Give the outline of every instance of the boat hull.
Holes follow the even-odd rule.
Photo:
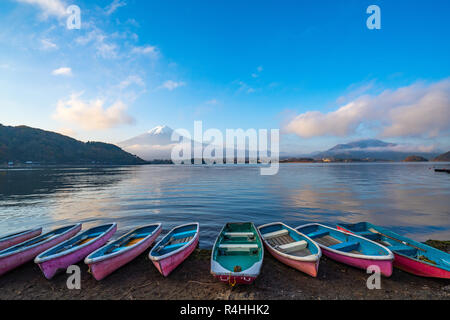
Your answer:
[[[358,268],[365,270],[370,266],[376,266],[379,268],[382,275],[388,277],[392,276],[393,269],[393,265],[392,260],[375,260],[360,258],[351,257],[343,255],[333,252],[329,250],[324,247],[321,247],[323,254],[329,258],[342,263]]]
[[[450,272],[441,268],[435,267],[425,263],[416,260],[400,254],[394,252],[394,257],[393,266],[404,271],[415,275],[424,277],[441,278],[450,279]],[[337,229],[346,232],[353,233],[352,231],[337,225]]]
[[[247,284],[247,285],[251,284],[255,281],[257,277],[255,276],[244,276],[224,275],[214,275],[214,278],[224,283],[231,284],[231,285],[240,284]]]
[[[118,269],[131,261],[141,254],[151,246],[154,242],[161,232],[161,227],[154,234],[146,240],[142,242],[137,246],[131,250],[128,250],[121,254],[102,261],[92,263],[88,264],[90,272],[96,280],[101,280],[103,279]]]
[[[57,257],[53,259],[38,263],[38,265],[41,270],[46,278],[49,279],[53,278],[58,272],[65,270],[70,266],[76,264],[82,260],[91,253],[106,244],[106,243],[112,236],[115,232],[118,226],[114,226],[114,227],[97,239],[90,244],[86,246],[62,256]]]
[[[297,270],[307,274],[313,277],[317,277],[319,266],[320,260],[314,261],[302,261],[291,259],[289,259],[289,258],[279,254],[279,253],[264,242],[265,247],[271,254],[274,257],[281,262]]]
[[[77,234],[81,229],[81,224],[75,228],[50,240],[50,241],[43,243],[42,244],[6,257],[0,259],[0,276],[9,271],[32,260],[37,256],[43,252],[71,238]]]
[[[198,244],[199,240],[199,231],[195,236],[194,241],[183,250],[172,255],[166,258],[158,260],[152,260],[152,262],[161,274],[166,277],[184,261],[188,258],[190,254],[194,251]]]
[[[42,227],[38,229],[34,229],[29,232],[18,235],[19,236],[9,238],[2,241],[0,239],[0,251],[4,250],[8,248],[16,245],[26,241],[30,239],[40,235],[42,231]]]
[[[427,277],[439,278],[450,279],[450,272],[446,270],[429,265],[399,254],[394,253],[395,258],[394,262],[394,266],[402,270],[413,274],[418,276]]]

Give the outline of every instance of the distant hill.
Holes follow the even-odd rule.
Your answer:
[[[103,164],[118,165],[141,164],[146,163],[142,159],[124,151],[118,147],[112,144],[97,142],[89,142],[85,143],[60,134],[24,126],[13,127],[0,125],[0,165],[8,162],[23,163],[31,161],[34,163],[44,164]]]
[[[413,155],[412,156],[408,156],[408,157],[404,159],[404,162],[426,162],[429,160],[427,159],[419,156]]]
[[[450,151],[440,155],[433,159],[433,161],[446,162],[450,162]]]
[[[378,160],[401,161],[411,155],[411,151],[404,150],[396,144],[374,139],[367,139],[344,144],[340,144],[326,151],[313,154],[315,159],[322,159],[326,158],[338,160],[347,159]],[[415,155],[425,158],[433,158],[437,154],[431,153],[419,152]]]

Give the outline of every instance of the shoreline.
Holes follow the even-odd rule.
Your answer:
[[[365,271],[341,264],[322,256],[317,279],[310,277],[281,263],[266,252],[260,275],[252,285],[237,285],[233,287],[215,280],[210,273],[210,258],[211,250],[197,249],[166,279],[159,273],[148,258],[148,250],[131,262],[101,281],[96,281],[87,271],[87,266],[83,263],[79,263],[81,270],[81,290],[68,290],[66,284],[69,274],[59,274],[52,280],[46,280],[36,264],[30,262],[0,277],[0,300],[161,300],[341,300],[345,299],[358,300],[380,300],[389,299],[412,300],[450,300],[450,280],[418,277],[395,268],[393,274],[390,278],[381,277],[381,290],[369,290],[366,285],[368,275]]]
[[[146,163],[134,164],[57,164],[47,165],[43,164],[27,165],[15,165],[11,166],[5,165],[0,165],[0,170],[8,169],[12,170],[17,169],[46,169],[69,168],[106,168],[123,167],[146,166],[177,166],[172,163],[148,162]],[[278,164],[349,164],[353,163],[358,164],[370,164],[368,163],[385,164],[399,163],[408,164],[430,164],[430,169],[434,168],[434,165],[444,164],[448,165],[450,162],[446,161],[429,161],[425,162],[413,161],[392,161],[388,160],[370,161],[328,161],[290,161],[280,160]],[[239,164],[225,164],[214,164],[210,165],[204,164],[184,164],[187,166],[203,166],[242,165],[245,163]],[[261,165],[259,164],[250,164],[253,165]]]

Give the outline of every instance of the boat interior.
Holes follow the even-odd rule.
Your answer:
[[[367,240],[352,236],[352,235],[344,233],[338,230],[315,224],[297,228],[297,230],[301,232],[319,244],[330,249],[348,253],[377,256],[387,255],[390,253],[382,247],[375,244]]]
[[[158,245],[151,253],[154,256],[162,256],[174,251],[184,246],[190,242],[194,237],[198,231],[198,224],[191,224],[189,225],[183,226],[176,228],[163,238],[163,239]]]
[[[72,226],[68,226],[60,228],[39,236],[31,239],[22,243],[4,250],[0,252],[0,254],[5,254],[10,253],[21,250],[27,247],[39,244],[55,236],[62,234],[75,227],[75,225],[70,225]]]
[[[47,251],[39,256],[40,258],[47,257],[64,252],[64,251],[72,249],[83,245],[101,236],[111,228],[114,224],[108,224],[106,225],[98,226],[81,233],[78,235],[58,245]]]
[[[279,251],[293,256],[304,257],[308,256],[312,254],[317,254],[318,250],[316,246],[309,240],[296,232],[287,228],[282,224],[274,224],[261,228],[260,229],[262,236],[267,243],[273,248]]]
[[[231,272],[240,272],[249,268],[254,264],[262,259],[262,245],[256,229],[252,223],[228,223],[224,228],[222,233],[221,233],[214,249],[213,259],[220,263],[223,267]]]
[[[137,244],[155,232],[160,225],[150,225],[152,226],[147,226],[136,229],[128,233],[107,245],[100,250],[96,251],[93,255],[90,256],[91,259],[94,258],[118,252],[125,249]]]

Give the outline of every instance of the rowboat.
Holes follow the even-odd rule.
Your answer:
[[[32,229],[0,237],[0,251],[1,251],[18,244],[35,237],[40,235],[42,232],[42,228],[34,228],[36,229]]]
[[[264,254],[264,250],[259,233],[252,222],[244,222],[240,223],[226,223],[215,242],[211,257],[211,273],[217,279],[223,282],[233,285],[237,283],[244,284],[250,284],[256,279],[260,272],[262,266]]]
[[[320,247],[308,237],[294,229],[280,222],[268,224],[258,227],[262,239],[266,249],[278,260],[287,265],[305,273],[316,278],[318,271],[320,258],[322,253]]]
[[[393,252],[395,257],[394,262],[394,266],[400,269],[418,276],[440,278],[450,279],[450,254],[400,235],[386,229],[367,222],[352,224],[337,224],[338,229],[354,233],[382,244],[387,247]]]
[[[92,228],[58,245],[53,247],[42,253],[35,258],[35,263],[38,264],[47,279],[51,279],[54,275],[60,271],[65,270],[70,266],[79,262],[92,252],[103,246],[111,237],[115,232],[117,228],[116,223],[112,223]]]
[[[319,245],[324,255],[332,259],[345,264],[362,269],[367,270],[369,266],[377,266],[382,274],[387,277],[391,276],[392,272],[392,264],[394,257],[393,253],[385,247],[373,241],[364,238],[360,236],[345,232],[326,226],[319,224],[313,223],[294,228],[305,234]]]
[[[158,223],[137,228],[114,241],[102,247],[89,255],[85,260],[85,262],[89,267],[90,272],[96,280],[101,280],[119,268],[128,263],[144,252],[146,250],[152,245],[161,232],[162,228],[160,223]]]
[[[194,251],[198,244],[199,238],[199,223],[190,223],[173,228],[166,236],[153,247],[149,254],[150,259],[162,275],[166,277],[190,255]]]
[[[81,224],[75,224],[77,225],[66,226],[36,237],[29,240],[8,248],[0,252],[0,275],[1,275],[33,259],[42,252],[76,235],[81,229]]]

